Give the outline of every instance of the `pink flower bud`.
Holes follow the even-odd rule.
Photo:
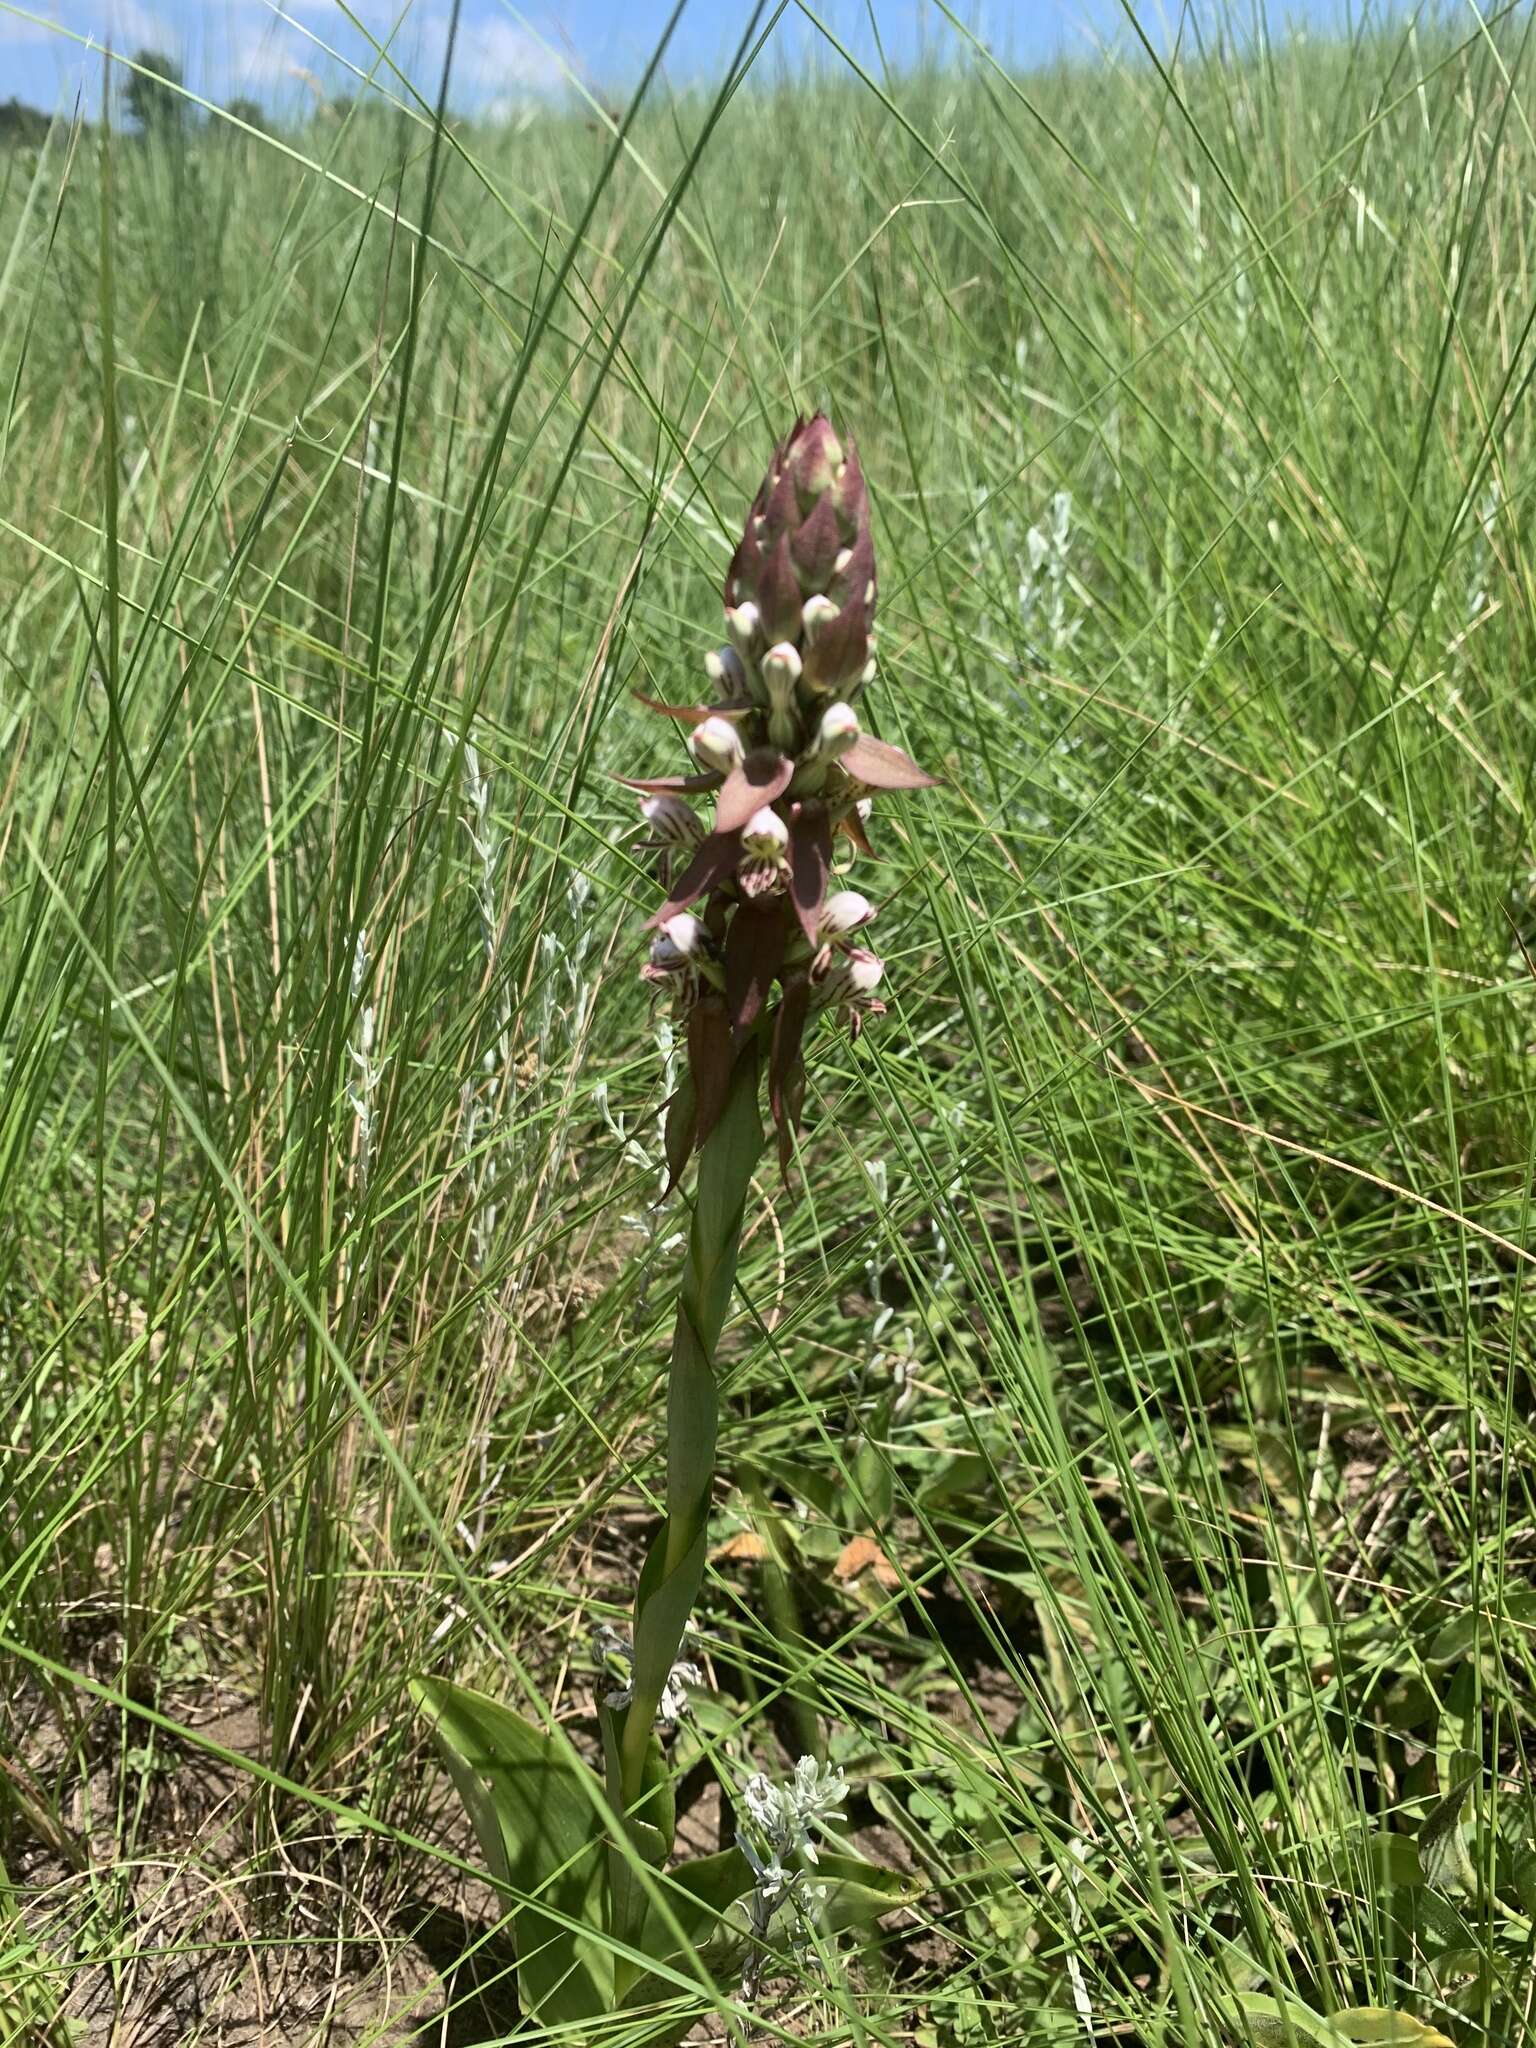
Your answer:
[[[869,998],[882,981],[884,973],[884,962],[872,953],[862,949],[855,949],[848,957],[848,978],[850,993],[856,1000]]]
[[[852,948],[834,957],[816,992],[823,1006],[844,1003],[856,1009],[870,1002],[883,977],[885,962],[864,948]]]

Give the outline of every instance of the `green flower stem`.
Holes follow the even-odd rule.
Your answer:
[[[643,1792],[653,1728],[660,1700],[702,1583],[715,1459],[718,1414],[715,1357],[735,1278],[746,1198],[765,1142],[758,1102],[760,1054],[755,1040],[744,1047],[737,1062],[726,1107],[702,1149],[685,1265],[681,1282],[669,1371],[666,1518],[652,1542],[638,1585],[634,1621],[633,1698],[625,1714],[618,1749],[618,1796],[623,1811],[633,1817]],[[619,1886],[618,1931],[630,1932],[643,1903],[633,1883]]]

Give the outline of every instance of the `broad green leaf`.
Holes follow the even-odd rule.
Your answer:
[[[745,1926],[727,1920],[726,1916],[753,1887],[752,1871],[738,1849],[695,1859],[657,1878],[670,1914],[700,1963],[723,1985],[737,1977],[745,1944]],[[699,2007],[684,2000],[679,2010],[677,1985],[655,1974],[644,1973],[626,1989],[619,2004],[626,2011],[664,2004],[672,2008],[653,2030],[638,2037],[646,2048],[662,2048],[682,2038],[699,2018]],[[648,1897],[638,1945],[652,1958],[686,1974],[694,1965],[685,1948],[681,1948],[659,1901]],[[626,2030],[626,2043],[637,2039]]]
[[[1292,1997],[1282,2001],[1266,1994],[1247,1992],[1235,1996],[1240,2016],[1235,2039],[1254,2044],[1254,2048],[1349,2048],[1348,2038],[1331,2022]]]
[[[614,2002],[613,1961],[599,1938],[606,1920],[605,1839],[581,1765],[567,1756],[554,1737],[483,1694],[445,1680],[430,1678],[413,1681],[412,1697],[430,1723],[473,1825],[490,1874],[507,1901],[518,1962],[519,1995],[524,2010],[546,2024],[571,2023],[611,2012]],[[554,1915],[593,1932],[587,1939]]]
[[[1455,2048],[1449,2037],[1427,2023],[1391,2009],[1372,2007],[1349,2008],[1334,2014],[1332,2023],[1351,2043],[1358,2044],[1358,2048]]]
[[[822,1849],[816,1869],[810,1874],[812,1883],[826,1887],[821,1919],[830,1930],[872,1926],[882,1915],[914,1902],[927,1889],[925,1879],[883,1869],[854,1855]]]
[[[1478,1883],[1462,1821],[1463,1810],[1476,1777],[1476,1771],[1468,1771],[1430,1811],[1416,1840],[1426,1883],[1441,1890],[1474,1894]]]
[[[1435,1767],[1437,1787],[1442,1794],[1448,1792],[1471,1772],[1476,1773],[1482,1761],[1474,1749],[1480,1734],[1479,1674],[1471,1661],[1459,1665],[1446,1690],[1440,1708],[1435,1731]]]
[[[1366,1836],[1365,1845],[1372,1874],[1378,1884],[1387,1889],[1406,1889],[1422,1886],[1425,1880],[1417,1842],[1412,1837],[1383,1828]]]
[[[814,1508],[829,1521],[836,1522],[840,1514],[841,1483],[833,1475],[808,1462],[766,1455],[753,1459],[754,1468],[767,1481]]]
[[[1536,1631],[1536,1589],[1505,1589],[1501,1613],[1469,1608],[1444,1625],[1431,1640],[1426,1656],[1431,1665],[1444,1666],[1471,1653],[1475,1642],[1488,1646],[1505,1623],[1517,1630]]]
[[[972,1450],[948,1455],[918,1489],[918,1497],[924,1507],[931,1512],[957,1499],[964,1500],[996,1484],[996,1465],[983,1452]]]
[[[725,1925],[725,1916],[733,1905],[753,1889],[753,1873],[739,1850],[734,1848],[693,1860],[659,1877],[658,1882],[669,1910],[695,1953],[705,1950],[723,1934],[735,1941],[736,1933]],[[655,1961],[670,1961],[679,1969],[687,1969],[686,1951],[680,1947],[658,1900],[648,1900],[639,1944]],[[625,2003],[645,2003],[645,1982],[652,1984],[651,1997],[658,1995],[654,1979],[646,1979],[630,1993]]]
[[[853,1463],[847,1511],[848,1525],[881,1530],[889,1522],[894,1502],[894,1474],[888,1457],[869,1434],[861,1438]]]
[[[1427,1956],[1437,1958],[1473,1948],[1475,1937],[1465,1917],[1449,1897],[1427,1883],[1413,1895],[1413,1914],[1416,1937]]]

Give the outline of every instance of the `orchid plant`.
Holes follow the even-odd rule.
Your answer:
[[[798,423],[776,450],[724,579],[727,643],[705,661],[714,701],[683,709],[642,701],[687,726],[692,773],[634,782],[648,839],[658,854],[665,899],[654,915],[645,979],[671,996],[687,1047],[687,1071],[666,1110],[666,1152],[674,1185],[695,1152],[700,1163],[669,1363],[665,1513],[638,1578],[632,1633],[621,1641],[628,1682],[602,1697],[603,1785],[560,1736],[467,1689],[434,1678],[416,1686],[512,1916],[522,2004],[547,2024],[675,2000],[644,2041],[680,2039],[698,2008],[685,1994],[728,1961],[749,1987],[758,1981],[776,1917],[765,1909],[763,1860],[744,1831],[733,1848],[670,1871],[674,1795],[659,1735],[679,1714],[683,1640],[704,1575],[718,1420],[716,1353],[735,1278],[746,1200],[766,1143],[759,1102],[764,1071],[782,1170],[789,1172],[804,1102],[808,1032],[819,1014],[842,1015],[854,1036],[879,1011],[884,965],[864,941],[873,906],[858,891],[832,887],[835,843],[870,852],[866,823],[875,794],[920,789],[934,782],[903,751],[865,732],[856,706],[874,674],[876,574],[868,495],[857,454],[822,414]],[[890,1908],[902,1887],[855,1857],[825,1853],[818,1875],[817,1907],[829,1927]]]

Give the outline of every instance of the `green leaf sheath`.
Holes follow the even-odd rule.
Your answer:
[[[746,1197],[764,1142],[758,1103],[759,1057],[755,1042],[744,1047],[736,1064],[727,1106],[703,1148],[673,1341],[669,1376],[666,1517],[652,1542],[636,1592],[634,1689],[621,1740],[621,1798],[626,1810],[632,1809],[642,1789],[647,1739],[703,1578],[717,1430],[716,1351],[734,1283]]]

